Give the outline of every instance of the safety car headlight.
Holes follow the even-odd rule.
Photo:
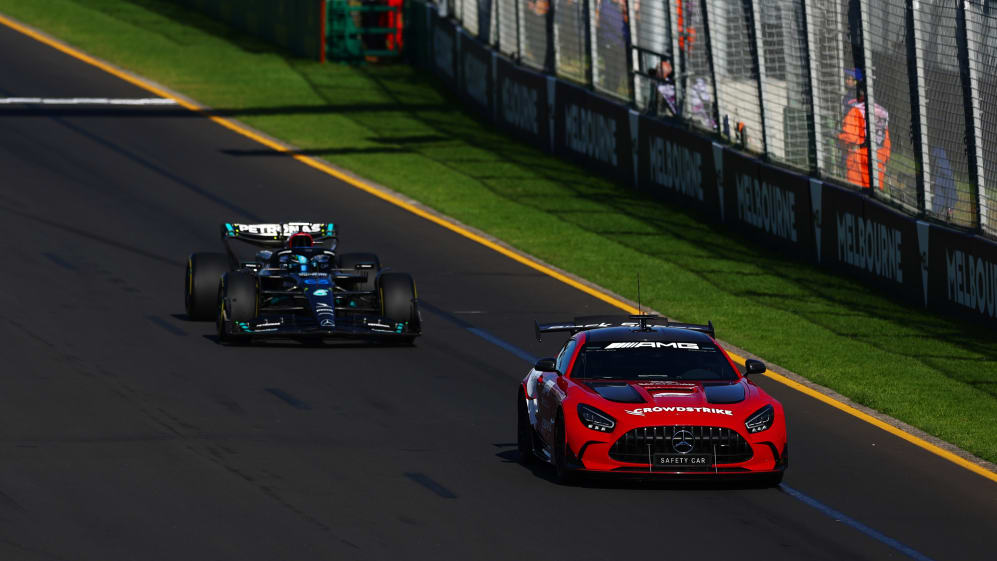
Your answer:
[[[587,428],[601,432],[612,432],[615,427],[616,421],[609,415],[591,406],[584,404],[578,404],[578,414],[581,421]]]
[[[749,433],[756,433],[766,430],[771,427],[774,421],[774,410],[771,405],[767,405],[762,408],[748,417],[744,424]]]

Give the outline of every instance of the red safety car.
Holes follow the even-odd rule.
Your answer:
[[[767,370],[763,362],[748,359],[744,375],[715,340],[713,326],[675,323],[656,316],[641,315],[604,322],[580,317],[572,322],[536,325],[538,340],[543,333],[568,332],[572,334],[556,358],[540,359],[521,382],[517,397],[519,457],[525,463],[538,459],[553,464],[558,479],[568,479],[574,475],[604,473],[646,477],[747,478],[777,486],[788,464],[787,435],[783,406],[746,377]]]

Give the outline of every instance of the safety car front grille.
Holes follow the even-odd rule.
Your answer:
[[[654,454],[677,454],[673,444],[673,439],[678,432],[685,431],[692,435],[679,435],[694,446],[685,454],[706,454],[715,455],[717,465],[743,462],[749,460],[753,454],[750,444],[736,431],[723,427],[697,426],[651,426],[633,429],[621,436],[611,447],[609,454],[612,459],[623,462],[647,465]]]

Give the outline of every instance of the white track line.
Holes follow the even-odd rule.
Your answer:
[[[167,98],[103,98],[99,97],[89,98],[53,98],[31,97],[8,97],[0,99],[0,105],[21,104],[62,105],[92,105],[99,106],[103,105],[144,106],[177,105],[176,100]]]

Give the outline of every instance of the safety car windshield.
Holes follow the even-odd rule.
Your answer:
[[[618,380],[669,380],[732,381],[737,379],[737,374],[719,349],[712,344],[681,342],[664,342],[644,341],[640,342],[600,342],[587,344],[579,354],[572,370],[572,378]]]

